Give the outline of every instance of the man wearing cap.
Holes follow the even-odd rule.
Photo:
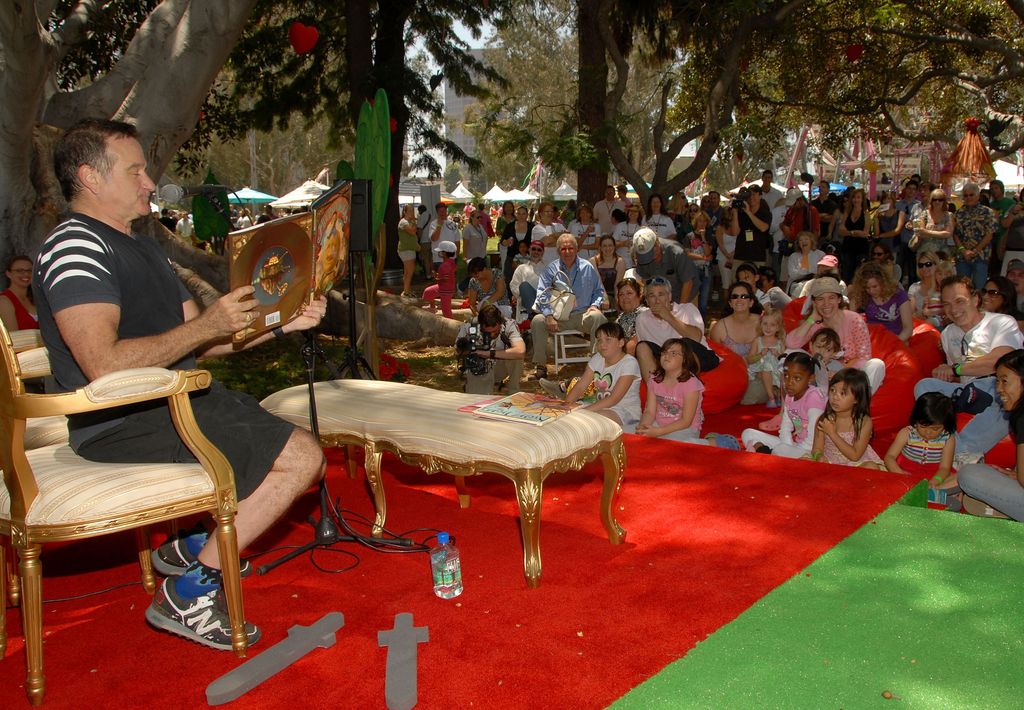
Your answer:
[[[655,232],[648,228],[641,228],[633,236],[631,254],[635,265],[634,272],[645,280],[658,276],[665,278],[671,286],[672,300],[676,303],[693,303],[699,294],[699,272],[692,259],[688,256],[684,247],[677,242],[658,238]]]
[[[946,278],[941,285],[942,311],[951,322],[942,330],[941,343],[947,362],[932,370],[932,378],[921,380],[915,387],[915,398],[927,392],[940,392],[953,397],[959,411],[968,411],[976,415],[957,435],[955,467],[977,462],[1008,433],[1008,421],[996,393],[995,364],[1001,356],[1024,346],[1024,339],[1016,321],[1006,314],[981,312],[980,296],[971,279],[967,276]]]
[[[531,331],[533,347],[533,361],[537,367],[535,375],[536,379],[547,378],[547,348],[548,336],[562,330],[577,330],[589,335],[593,343],[595,329],[607,320],[601,310],[605,295],[598,270],[590,262],[579,258],[576,238],[570,233],[563,233],[557,240],[559,259],[549,264],[543,269],[538,284],[535,308],[538,312],[531,322]],[[556,285],[570,289],[576,298],[570,313],[561,320],[557,320],[554,309],[554,300],[559,295],[551,288]]]
[[[760,185],[754,184],[748,187],[749,195],[739,208],[733,210],[731,233],[738,234],[732,262],[737,266],[741,263],[749,262],[759,266],[767,265],[772,243],[770,231],[771,227],[771,208],[762,200],[762,189]]]
[[[529,249],[529,261],[517,267],[510,281],[510,290],[518,302],[521,315],[532,317],[532,313],[537,294],[541,274],[545,267],[543,260],[545,245],[541,239],[531,242]]]
[[[864,318],[859,314],[846,308],[843,291],[838,280],[830,276],[815,278],[810,285],[810,311],[800,325],[786,334],[786,346],[791,349],[806,348],[817,332],[823,328],[832,328],[838,335],[842,346],[844,366],[863,370],[868,379],[872,392],[877,391],[885,376],[885,366],[882,360],[872,357],[872,349],[869,331]]]

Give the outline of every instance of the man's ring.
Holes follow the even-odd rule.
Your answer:
[[[247,312],[246,317],[247,323],[250,323],[254,320],[255,316],[252,312]]]

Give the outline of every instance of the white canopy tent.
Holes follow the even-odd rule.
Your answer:
[[[578,195],[577,190],[571,187],[567,182],[563,181],[559,187],[553,194],[554,199],[561,201],[564,200],[571,200],[576,199]]]
[[[516,189],[514,189],[507,192],[506,195],[505,200],[516,202],[529,202],[538,199],[538,195],[529,191]]]
[[[270,203],[271,207],[278,209],[290,209],[308,207],[310,203],[331,187],[317,182],[313,180],[307,180],[302,185]]]
[[[505,190],[501,188],[495,183],[493,187],[484,194],[483,199],[489,202],[502,202],[507,200],[507,194]]]
[[[451,192],[451,197],[457,200],[471,200],[475,197],[473,192],[466,188],[461,180]]]
[[[1024,188],[1024,167],[1019,166],[1004,160],[998,160],[994,162],[994,167],[996,171],[996,178],[1002,181],[1006,190],[1018,190]]]

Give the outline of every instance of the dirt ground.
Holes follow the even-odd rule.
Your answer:
[[[409,342],[396,340],[381,340],[381,351],[408,363],[410,371],[409,383],[446,391],[463,391],[463,380],[457,368],[457,359],[452,347],[437,347],[413,348]],[[529,350],[524,365],[524,374],[521,386],[521,390],[540,392],[540,387],[532,377],[534,367],[530,361]],[[557,375],[559,379],[580,375],[584,368],[584,364],[574,364],[563,367]]]

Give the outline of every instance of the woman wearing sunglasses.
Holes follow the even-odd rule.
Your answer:
[[[943,251],[919,250],[916,256],[917,273],[920,279],[909,287],[908,293],[915,318],[927,321],[939,329],[943,326],[943,315],[939,285],[944,277],[955,274],[955,267]]]
[[[914,235],[910,242],[910,248],[916,252],[923,250],[939,251],[947,249],[952,244],[956,221],[954,215],[946,209],[948,199],[945,192],[939,188],[931,191],[927,209],[922,212],[915,225]]]
[[[747,361],[754,343],[758,336],[758,325],[763,309],[756,297],[754,288],[746,281],[737,281],[727,290],[727,304],[724,311],[724,316],[713,325],[709,334],[710,339],[725,346]],[[745,405],[766,402],[769,397],[762,384],[760,378],[751,378],[741,403]]]
[[[1016,292],[1014,284],[1007,278],[1003,276],[993,276],[987,280],[981,293],[981,309],[985,312],[1006,314],[1011,316],[1016,320],[1021,321],[1022,315],[1016,310]]]

